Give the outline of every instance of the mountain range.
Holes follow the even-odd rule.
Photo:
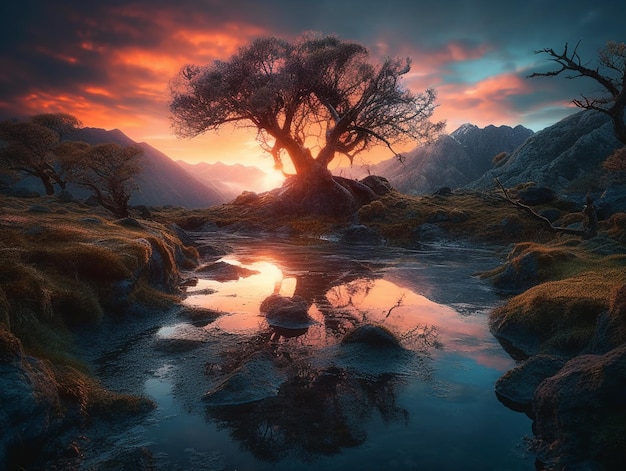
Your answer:
[[[165,154],[146,143],[137,143],[117,129],[109,130],[86,127],[66,137],[70,140],[82,141],[92,145],[103,143],[114,143],[125,146],[132,145],[138,145],[144,151],[140,158],[142,170],[137,179],[139,191],[133,192],[130,202],[131,205],[146,205],[159,206],[168,205],[192,208],[200,208],[223,203],[227,198],[218,187],[200,181],[184,170]],[[78,189],[71,188],[71,193],[77,193]]]
[[[494,187],[494,179],[498,178],[504,186],[512,187],[522,183],[532,181],[538,185],[548,187],[558,193],[584,193],[605,189],[607,185],[606,173],[600,164],[616,149],[623,146],[615,137],[610,120],[607,115],[596,111],[581,111],[571,115],[533,135],[518,148],[479,178],[466,186],[472,189],[484,190]]]
[[[450,134],[441,135],[433,143],[419,146],[404,155],[403,163],[394,157],[367,168],[338,168],[333,173],[360,179],[370,173],[388,178],[394,188],[404,193],[418,195],[432,193],[441,188],[487,190],[495,188],[496,177],[504,186],[511,187],[530,181],[559,193],[579,193],[598,192],[610,185],[600,163],[615,149],[622,146],[614,136],[610,121],[604,114],[592,111],[579,111],[536,133],[522,126],[488,126],[481,128],[472,124],[464,124]],[[191,208],[202,208],[231,201],[244,190],[263,191],[262,185],[269,175],[259,168],[240,164],[208,163],[189,164],[183,161],[175,161],[147,143],[136,143],[121,131],[92,128],[83,128],[67,138],[94,144],[112,142],[122,145],[139,145],[144,151],[142,158],[143,169],[138,178],[140,190],[132,195],[130,203],[134,205],[161,206],[167,205]],[[36,180],[30,178],[19,184],[35,191],[41,191]],[[70,192],[79,197],[83,196],[84,190],[70,187]]]
[[[513,151],[533,135],[533,131],[520,125],[515,127],[490,125],[482,129],[472,124],[464,124],[450,134],[441,135],[432,143],[419,146],[413,150],[404,154],[402,161],[395,157],[381,162],[368,168],[368,173],[386,177],[395,189],[404,193],[416,195],[431,193],[443,187],[460,188],[479,178],[493,166],[493,160],[496,155],[502,152],[508,153]],[[341,168],[340,172],[362,177],[364,171],[347,171]]]

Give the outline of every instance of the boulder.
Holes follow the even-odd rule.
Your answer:
[[[388,179],[384,177],[373,175],[368,175],[367,177],[363,178],[360,182],[370,188],[376,194],[380,196],[390,193],[393,189]]]
[[[238,280],[240,278],[244,278],[261,273],[258,271],[239,266],[230,264],[222,261],[217,262],[201,266],[195,271],[200,272],[217,281],[222,282]]]
[[[402,348],[398,339],[390,331],[383,327],[370,324],[365,324],[347,333],[340,343],[345,344],[361,344],[378,348],[386,348],[397,349]]]
[[[549,188],[545,187],[540,187],[530,186],[518,192],[518,198],[521,203],[527,205],[533,206],[537,205],[544,204],[551,202],[556,198],[554,191]]]
[[[626,445],[626,344],[603,355],[581,355],[572,359],[555,375],[542,382],[536,390],[533,402],[533,413],[534,417],[533,430],[536,436],[545,446],[541,446],[538,459],[548,469],[622,469]]]
[[[53,373],[44,361],[25,355],[19,340],[5,330],[0,330],[0,431],[0,463],[7,463],[8,454],[11,449],[45,440],[48,434],[60,426],[60,418],[58,412],[62,406]]]
[[[493,277],[492,282],[494,287],[499,290],[507,293],[518,294],[523,292],[539,283],[539,264],[537,259],[538,255],[532,251],[515,258],[515,263],[507,262],[503,271]]]
[[[498,399],[506,406],[513,410],[526,413],[527,415],[532,416],[532,403],[535,392],[540,383],[545,379],[554,375],[563,367],[567,360],[566,358],[551,355],[539,354],[530,358],[520,365],[504,374],[495,384],[495,392]]]
[[[238,368],[224,378],[212,389],[204,395],[203,399],[209,406],[219,406],[245,404],[259,401],[278,394],[280,386],[287,378],[286,373],[280,369],[271,353],[264,351],[254,353]]]
[[[260,312],[264,314],[270,326],[285,329],[302,329],[308,327],[315,322],[308,314],[309,305],[303,297],[297,295],[292,297],[285,297],[278,294],[273,294],[267,298],[261,303]]]
[[[340,240],[343,243],[349,245],[380,245],[384,243],[383,237],[374,229],[364,225],[358,224],[353,224],[346,229],[343,233]]]

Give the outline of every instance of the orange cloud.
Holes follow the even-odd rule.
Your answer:
[[[479,126],[504,124],[513,125],[519,124],[511,121],[520,117],[517,113],[513,113],[511,99],[516,96],[529,94],[533,92],[527,81],[514,74],[510,73],[490,77],[474,84],[449,84],[438,87],[438,101],[440,105],[436,112],[437,116],[443,116],[449,122],[448,131],[452,131],[462,123],[470,122]]]

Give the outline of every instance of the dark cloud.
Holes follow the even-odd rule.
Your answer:
[[[235,44],[217,45],[200,56],[194,43],[180,36],[180,32],[190,31],[195,34],[225,31],[233,38],[245,41],[249,34],[274,34],[293,38],[306,31],[316,31],[362,42],[376,55],[409,55],[414,58],[413,69],[419,75],[418,86],[473,86],[490,75],[516,74],[520,77],[534,66],[536,70],[544,70],[546,59],[533,53],[544,47],[561,48],[565,42],[575,44],[580,40],[580,57],[595,59],[598,50],[609,40],[625,41],[623,18],[614,1],[569,0],[506,2],[458,0],[421,2],[368,0],[264,0],[133,0],[86,1],[82,0],[22,0],[3,3],[0,9],[0,115],[16,114],[25,97],[36,91],[51,96],[65,94],[91,98],[97,106],[114,106],[115,100],[122,99],[127,108],[162,109],[167,99],[166,85],[175,70],[189,60],[211,60],[215,51],[226,51]],[[544,99],[551,103],[566,102],[591,89],[593,84],[558,79],[530,81],[516,93],[492,94],[497,106],[508,106],[511,113],[525,113],[538,107]],[[155,54],[172,57],[170,69],[149,66],[163,59]],[[146,85],[160,83],[164,94],[159,101],[157,91],[145,92]],[[85,94],[86,89],[108,89],[108,94]],[[474,97],[483,103],[487,97]],[[151,50],[155,56],[145,56]]]

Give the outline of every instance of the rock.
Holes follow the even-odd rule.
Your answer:
[[[424,223],[413,229],[413,238],[417,241],[439,241],[446,238],[445,232],[437,225],[433,223]]]
[[[244,364],[225,377],[217,386],[205,394],[203,400],[208,404],[214,406],[245,404],[258,401],[278,394],[280,386],[288,377],[275,363],[275,359],[269,352],[263,351],[253,353]]]
[[[60,408],[60,399],[53,374],[44,361],[39,360],[24,354],[19,340],[5,330],[0,330],[0,431],[0,463],[6,463],[9,451],[13,448],[18,448],[30,443],[43,439],[53,430],[60,425],[60,419],[56,413]]]
[[[342,233],[340,241],[345,244],[350,245],[380,245],[384,243],[383,237],[374,229],[364,225],[357,224],[353,224]]]
[[[96,217],[84,217],[79,219],[79,222],[86,225],[100,225],[102,224],[102,220]]]
[[[70,192],[66,190],[62,190],[56,197],[61,203],[68,203],[73,201],[73,196]]]
[[[170,224],[169,229],[176,235],[183,245],[188,246],[193,246],[197,245],[196,243],[189,235],[186,231],[176,224]]]
[[[126,218],[122,218],[115,221],[115,224],[129,228],[136,229],[143,229],[144,227],[137,219],[130,217],[124,217]]]
[[[31,190],[27,188],[17,187],[12,187],[7,191],[7,195],[20,198],[38,198],[41,196],[38,192]]]
[[[434,192],[433,193],[434,196],[451,196],[453,193],[451,188],[447,186],[440,188]]]
[[[608,311],[599,316],[594,335],[590,345],[590,352],[597,354],[604,354],[615,348],[626,343],[626,283],[617,289],[613,293]]]
[[[383,327],[370,324],[365,324],[349,332],[341,341],[342,344],[361,344],[373,347],[397,349],[402,348],[398,339],[389,331]]]
[[[549,188],[545,187],[538,187],[533,186],[520,190],[518,193],[518,199],[521,203],[526,205],[533,206],[541,204],[545,204],[553,201],[556,197],[554,191]]]
[[[152,214],[149,208],[145,205],[135,205],[131,207],[132,210],[138,213],[141,218],[146,219],[150,219],[152,218]]]
[[[207,244],[203,244],[196,247],[200,256],[204,258],[219,258],[233,251],[232,247],[228,246],[224,244],[219,245]]]
[[[581,355],[572,359],[555,375],[542,382],[537,389],[533,401],[533,411],[534,417],[533,430],[537,438],[546,445],[540,448],[538,459],[550,469],[622,469],[626,445],[626,344],[603,355]]]
[[[367,177],[363,178],[360,182],[373,190],[376,194],[381,196],[390,193],[393,189],[388,179],[384,177],[373,175],[368,175]]]
[[[198,306],[183,306],[177,315],[182,318],[190,321],[195,324],[206,324],[220,317],[224,313],[211,309]]]
[[[599,198],[595,200],[598,206],[598,215],[599,219],[603,220],[616,213],[621,212],[626,212],[626,185],[613,185],[606,189]]]
[[[530,358],[520,365],[504,374],[495,384],[495,392],[498,399],[506,406],[513,410],[526,413],[527,415],[532,416],[532,403],[535,392],[540,383],[545,379],[554,375],[563,367],[567,360],[566,358],[543,354],[539,354]]]
[[[260,312],[264,314],[270,326],[277,328],[298,330],[309,327],[315,322],[308,314],[309,305],[305,299],[298,295],[291,297],[285,297],[278,294],[273,294],[265,299],[261,304],[260,308]]]
[[[539,282],[538,275],[539,264],[535,253],[530,252],[515,258],[515,263],[506,263],[504,270],[500,273],[493,277],[492,282],[495,288],[504,292],[514,294],[522,293]]]
[[[245,278],[260,273],[260,271],[248,269],[244,267],[233,265],[222,261],[217,262],[199,267],[196,271],[210,276],[210,278],[221,282],[237,280],[240,278]]]

